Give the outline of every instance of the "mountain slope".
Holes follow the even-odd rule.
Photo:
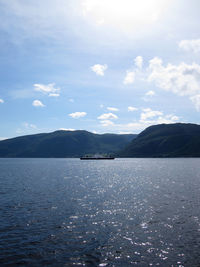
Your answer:
[[[175,124],[163,124],[159,125],[151,126],[146,129],[135,138],[131,143],[126,146],[126,148],[119,153],[119,156],[124,157],[200,157],[200,125],[192,124],[177,123]]]
[[[23,136],[5,140],[0,141],[0,157],[79,157],[86,154],[105,153],[114,153],[120,150],[132,140],[136,135],[128,134],[124,135],[110,134],[95,134],[85,131],[54,131],[56,132]]]

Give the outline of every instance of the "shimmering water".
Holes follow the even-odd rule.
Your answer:
[[[200,266],[200,159],[117,159],[113,161],[81,161],[77,159],[0,159],[0,266],[133,266]]]

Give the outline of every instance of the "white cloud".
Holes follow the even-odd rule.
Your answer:
[[[192,52],[196,53],[200,52],[200,39],[194,39],[190,40],[183,40],[179,42],[179,48],[183,49],[183,50],[188,52],[192,51]]]
[[[184,62],[177,64],[173,64],[169,63],[164,66],[162,59],[158,57],[155,57],[149,61],[149,66],[142,71],[138,69],[134,71],[128,71],[123,84],[129,84],[134,82],[136,77],[143,81],[154,82],[157,87],[164,90],[169,91],[177,95],[182,96],[188,96],[194,105],[197,110],[200,111],[199,97],[200,93],[200,64],[194,63],[188,64]],[[151,97],[155,95],[155,91],[151,90],[145,94],[143,101],[149,101]],[[135,60],[138,67],[142,66],[142,58],[137,57]],[[195,48],[197,52],[197,42],[195,42]],[[186,43],[183,41],[182,45]]]
[[[27,129],[37,129],[37,126],[33,124],[25,122],[24,121],[23,126]]]
[[[112,121],[108,120],[103,120],[99,122],[101,123],[101,125],[105,127],[109,126],[113,126],[114,124]]]
[[[152,90],[151,90],[147,92],[146,92],[143,98],[142,98],[145,102],[149,102],[151,99],[155,94],[156,93]]]
[[[112,126],[112,130],[117,131],[118,131],[121,133],[138,133],[145,129],[146,128],[152,125],[163,124],[163,123],[166,124],[177,123],[175,122],[179,121],[179,117],[175,115],[171,114],[170,115],[166,115],[158,116],[157,117],[145,120],[142,120],[130,122],[126,124],[115,124],[111,125],[105,123],[106,126]]]
[[[162,116],[163,114],[163,112],[159,111],[153,111],[152,109],[148,108],[145,109],[144,108],[142,113],[141,114],[141,118],[140,116],[141,121],[145,121],[146,119],[151,118],[158,116]]]
[[[138,108],[131,106],[129,106],[128,109],[129,112],[132,112],[138,110]]]
[[[177,116],[173,114],[163,115],[165,114],[159,115],[157,115],[162,113],[163,112],[156,111],[155,113],[155,110],[153,114],[151,114],[151,117],[145,118],[142,114],[146,112],[141,113],[141,117],[139,121],[136,121],[130,122],[126,124],[114,124],[112,128],[113,129],[117,130],[116,131],[137,133],[152,125],[163,124],[168,124],[175,123],[181,119]]]
[[[2,99],[0,99],[0,103],[4,103],[4,100]]]
[[[32,103],[33,106],[38,107],[45,107],[45,105],[39,100],[34,100]]]
[[[149,91],[144,95],[146,96],[150,96],[151,97],[155,95],[155,92],[151,90]]]
[[[120,131],[119,134],[132,134],[132,132],[128,131]]]
[[[49,97],[59,97],[61,95],[57,93],[51,93],[50,92]]]
[[[105,113],[101,115],[97,118],[100,120],[107,120],[114,119],[118,119],[117,115],[116,115],[112,113]]]
[[[120,110],[119,109],[114,107],[107,107],[107,110],[116,112]]]
[[[69,101],[69,102],[74,103],[74,99],[70,98]]]
[[[123,83],[126,84],[130,84],[134,83],[135,79],[135,72],[133,71],[126,71],[126,75],[124,80]]]
[[[146,120],[142,121],[142,120],[139,122],[146,124],[150,126],[150,125],[163,124],[167,124],[176,123],[179,119],[179,117],[175,115],[171,114],[169,115],[158,116],[157,118],[150,120]]]
[[[75,131],[75,129],[69,128],[59,128],[59,130],[68,131]]]
[[[189,96],[191,101],[193,102],[198,111],[199,109],[200,81],[200,67],[197,63],[187,64],[183,62],[178,65],[168,64],[167,63],[166,68],[163,64],[162,59],[156,57],[151,60],[150,59],[149,68],[150,73],[148,77],[148,81],[150,82],[154,81],[157,86],[164,90],[169,91],[181,96]]]
[[[100,108],[104,108],[104,105],[102,104],[100,104]]]
[[[109,116],[103,116],[106,114],[102,114],[98,119],[101,119],[100,124],[101,122],[101,126],[108,127],[110,126],[112,130],[122,133],[137,133],[152,125],[163,124],[169,124],[178,122],[180,119],[179,117],[173,114],[165,114],[161,111],[157,110],[153,110],[150,108],[143,108],[141,112],[139,120],[135,120],[135,121],[124,124],[122,123],[115,123],[112,121],[112,117],[109,118]],[[130,111],[139,110],[133,107],[132,106],[133,110]]]
[[[142,69],[143,63],[143,58],[141,56],[137,56],[134,61],[137,68]]]
[[[131,69],[133,70],[128,70],[126,71],[126,75],[123,82],[125,84],[133,84],[135,82],[136,76],[137,76],[141,77],[142,75],[143,58],[142,56],[137,56],[134,60],[135,67],[133,68]]]
[[[165,67],[163,64],[162,60],[156,57],[149,61],[150,62],[149,66],[150,74],[148,78],[148,81],[154,81],[158,87],[159,87],[165,90],[172,91],[172,92],[182,96],[187,95],[187,96],[194,95],[198,93],[200,93],[200,65],[193,63],[189,65],[185,63],[181,63],[178,65],[169,64]]]
[[[21,123],[21,124],[20,128],[17,128],[16,133],[19,134],[31,134],[35,132],[35,133],[39,131],[41,129],[37,129],[39,128],[34,124],[28,122],[25,122]]]
[[[133,133],[137,133],[142,131],[143,130],[147,127],[149,126],[143,122],[129,122],[131,123],[123,124],[119,125],[119,128],[124,131],[124,130],[128,131],[132,131]]]
[[[153,110],[150,108],[145,108],[147,109],[143,109],[141,114],[140,117],[140,121],[138,122],[149,125],[160,124],[164,123],[166,124],[173,123],[179,120],[179,117],[175,115],[172,114],[164,115],[162,111],[157,111]]]
[[[99,64],[95,64],[95,65],[91,67],[91,70],[97,74],[95,75],[104,76],[104,73],[107,68],[108,68],[106,64],[103,65]]]
[[[88,114],[85,112],[76,112],[69,114],[69,116],[75,119],[77,119],[85,116]]]
[[[34,90],[37,91],[41,92],[45,94],[48,94],[48,96],[58,97],[59,96],[60,88],[55,88],[54,86],[56,85],[53,83],[45,85],[43,84],[34,84]]]
[[[97,118],[102,121],[100,121],[100,122],[102,126],[106,127],[110,126],[114,126],[115,125],[113,121],[110,120],[114,119],[118,119],[118,116],[112,113],[105,113],[101,115]]]
[[[8,139],[8,137],[0,137],[0,141],[2,141]]]
[[[194,104],[197,111],[200,111],[200,94],[196,95],[190,97],[191,100]]]

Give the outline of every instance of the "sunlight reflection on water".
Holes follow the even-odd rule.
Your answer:
[[[0,215],[0,264],[39,266],[49,265],[54,266],[69,266],[73,265],[98,266],[127,266],[131,265],[146,266],[200,266],[200,205],[200,178],[199,159],[117,159],[113,161],[90,161],[84,162],[77,159],[0,159],[0,198],[1,202]]]

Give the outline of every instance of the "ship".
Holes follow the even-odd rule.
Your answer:
[[[114,160],[115,158],[111,156],[105,156],[99,155],[89,156],[85,155],[87,156],[80,157],[80,160]]]

